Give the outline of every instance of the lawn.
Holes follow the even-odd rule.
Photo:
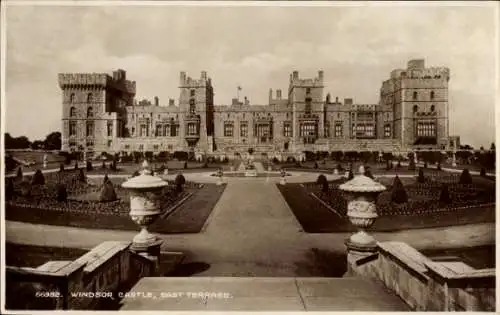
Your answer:
[[[184,168],[184,161],[169,161],[164,163],[156,162],[150,163],[151,169],[159,169],[163,165],[168,168],[170,174],[197,172],[205,172],[212,171],[214,172],[221,168],[225,171],[230,171],[231,166],[235,166],[235,163],[210,163],[204,168],[204,163],[194,162],[188,162],[187,167],[188,168]],[[136,171],[140,171],[142,168],[142,162],[137,164],[135,163],[118,163],[116,171],[111,170],[109,167],[103,168],[100,165],[96,167],[91,171],[87,172],[90,174],[132,174]]]

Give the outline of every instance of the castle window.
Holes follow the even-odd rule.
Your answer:
[[[230,118],[230,114],[228,112],[227,116],[228,120]]]
[[[112,140],[108,140],[107,145],[109,147],[111,147],[112,144]]]
[[[166,137],[170,136],[170,126],[168,124],[164,124],[163,127],[163,136],[167,136]]]
[[[413,106],[413,111],[414,113],[418,112],[418,106],[416,105]]]
[[[162,136],[162,126],[161,124],[157,124],[156,127],[156,129],[155,136],[158,137]]]
[[[343,123],[341,121],[337,121],[336,123],[335,121],[334,132],[334,136],[337,137],[342,137],[343,135]]]
[[[190,91],[190,96],[193,97],[195,96],[195,90],[193,89],[191,90]]]
[[[171,131],[170,132],[170,136],[173,137],[177,137],[179,133],[179,125],[175,124],[174,124],[170,126]]]
[[[92,117],[94,116],[93,113],[93,108],[91,107],[90,106],[87,110],[87,117],[90,118],[88,117]]]
[[[71,107],[70,109],[70,113],[69,116],[71,117],[75,117],[76,115],[76,109],[75,107]]]
[[[188,123],[187,128],[187,134],[190,135],[196,135],[198,134],[197,130],[197,126],[196,123]]]
[[[430,94],[430,99],[433,100],[435,96],[435,95],[434,91],[431,91]]]
[[[76,122],[77,121],[70,121],[69,124],[69,135],[71,136],[75,136],[76,134],[77,127]]]
[[[422,122],[418,122],[417,127],[417,136],[420,137],[436,137],[436,131],[435,124],[434,122],[424,121]]]
[[[233,127],[234,127],[232,122],[225,122],[224,125],[224,137],[233,137]]]
[[[73,103],[75,102],[75,93],[71,93],[70,98],[70,102]]]
[[[431,112],[434,112],[435,110],[435,105],[432,105],[430,109]]]
[[[136,135],[135,134],[135,128],[133,127],[132,126],[131,131],[132,136]]]
[[[147,137],[148,133],[148,132],[147,128],[148,129],[146,124],[141,124],[140,127],[140,137]]]
[[[159,149],[159,145],[155,144],[154,146],[153,144],[153,149],[156,153]]]
[[[112,136],[113,130],[113,123],[111,120],[107,122],[107,133],[108,137]]]
[[[310,88],[306,88],[306,94],[310,94],[311,90]]]
[[[93,102],[93,94],[91,93],[90,92],[87,96],[87,102],[89,103]]]
[[[330,124],[327,120],[327,122],[325,122],[324,131],[324,136],[328,138],[330,137]]]
[[[141,144],[138,146],[138,150],[140,151],[144,151],[144,146],[145,145]]]
[[[309,97],[305,99],[305,113],[308,115],[312,114],[311,113],[311,97],[310,99]]]
[[[413,93],[413,100],[417,100],[418,98],[418,94],[415,90]]]
[[[385,124],[384,127],[384,137],[386,138],[390,138],[391,136],[391,125],[389,124]]]
[[[284,127],[283,133],[284,137],[292,137],[292,127],[290,123],[286,123],[285,122]]]
[[[88,121],[86,125],[86,136],[89,137],[94,135],[94,123],[92,121]]]
[[[241,122],[240,127],[240,137],[247,137],[248,135],[248,126],[247,122]]]
[[[300,125],[300,137],[315,136],[316,136],[316,125],[313,123],[304,123]]]

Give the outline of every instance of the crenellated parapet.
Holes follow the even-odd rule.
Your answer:
[[[440,79],[448,81],[450,78],[450,69],[446,67],[425,67],[425,61],[422,59],[417,59],[408,61],[407,69],[396,69],[391,72],[391,79],[413,79],[417,80],[436,79]]]
[[[136,82],[127,80],[122,78],[116,79],[107,74],[103,73],[58,73],[58,79],[59,85],[61,89],[86,89],[91,88],[106,89],[108,88],[115,89],[128,94],[135,95],[136,91]]]
[[[186,72],[182,71],[180,72],[180,76],[179,87],[182,88],[193,88],[211,86],[211,78],[207,77],[207,73],[206,71],[202,71],[199,79],[195,79],[189,76],[187,76]]]
[[[297,71],[293,71],[290,75],[290,86],[305,87],[324,87],[324,74],[322,70],[321,70],[319,71],[318,72],[318,76],[314,78],[301,79],[299,76],[299,72]]]

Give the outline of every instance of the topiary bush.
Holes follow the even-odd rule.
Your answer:
[[[428,163],[426,162],[424,162],[424,166],[423,166],[426,170],[428,167]]]
[[[107,182],[111,182],[107,174],[106,173],[103,179],[103,184],[104,186]]]
[[[396,174],[392,187],[391,198],[392,202],[399,204],[408,202],[408,196],[406,191],[399,177]]]
[[[184,176],[182,174],[178,174],[175,178],[174,182],[176,187],[177,192],[182,192],[183,190],[183,185],[184,185],[186,181]]]
[[[387,160],[386,165],[386,170],[391,170],[393,167],[392,162],[389,160]]]
[[[340,172],[344,170],[341,164],[337,164],[336,169]]]
[[[32,178],[32,185],[45,185],[45,179],[43,174],[41,170],[37,169]]]
[[[102,169],[106,169],[106,165],[104,160],[102,163]]]
[[[461,174],[459,181],[459,184],[472,184],[472,176],[471,176],[469,171],[466,167]]]
[[[398,161],[395,168],[398,169],[402,168],[401,167],[401,163],[398,159]]]
[[[314,169],[318,169],[318,164],[315,160],[314,165]]]
[[[188,169],[188,163],[187,162],[188,161],[184,162],[184,166],[183,167],[184,169]]]
[[[480,171],[480,176],[485,177],[486,177],[486,171],[484,167],[482,167]]]
[[[99,201],[104,202],[110,202],[115,201],[117,200],[117,196],[112,183],[106,175],[105,178],[103,186],[100,192]]]
[[[437,164],[437,170],[440,171],[442,170],[441,164],[439,161]]]
[[[79,167],[78,162],[79,161],[75,161],[74,169],[77,170],[78,170]]]
[[[93,166],[91,161],[87,161],[86,163],[86,167],[87,171],[91,171],[93,170]]]
[[[60,169],[59,170],[60,172],[64,172],[65,168],[64,169],[64,165],[62,162],[60,165]]]
[[[67,200],[68,195],[67,190],[65,185],[61,183],[60,183],[58,184],[57,185],[57,189],[56,200],[59,202],[66,202]]]
[[[320,174],[317,179],[316,183],[321,186],[322,186],[322,191],[324,192],[328,192],[329,188],[328,182],[326,176],[322,174]]]
[[[364,175],[372,179],[374,179],[374,177],[369,167],[367,167],[366,166]]]
[[[439,203],[442,204],[449,204],[452,202],[449,191],[448,186],[449,185],[444,184],[441,190],[439,199]]]
[[[78,180],[82,182],[86,182],[86,178],[83,168],[81,168],[79,172]]]
[[[132,175],[132,177],[140,176],[140,173],[137,169]]]
[[[415,162],[413,158],[412,157],[409,161],[409,163],[408,170],[412,171],[417,169],[416,168]]]
[[[350,170],[349,168],[348,176],[348,180],[350,180],[354,178],[354,176],[352,168]]]
[[[417,180],[419,183],[423,183],[425,182],[425,178],[424,173],[422,168],[420,168],[419,171],[418,175]]]

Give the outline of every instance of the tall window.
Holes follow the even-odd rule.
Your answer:
[[[413,106],[413,111],[414,113],[418,112],[418,106],[416,105]]]
[[[162,126],[161,124],[157,124],[156,127],[155,136],[158,137],[162,136]]]
[[[70,98],[70,102],[73,103],[75,102],[75,93],[71,93]]]
[[[76,134],[77,126],[76,121],[70,121],[69,124],[69,135],[72,136],[76,136]]]
[[[246,122],[242,122],[240,125],[240,137],[247,137],[248,135],[248,124]]]
[[[390,138],[391,136],[391,125],[389,124],[385,124],[384,127],[384,137],[386,138]]]
[[[292,128],[291,123],[285,123],[284,126],[284,137],[292,137]]]
[[[92,117],[94,116],[93,113],[93,108],[91,107],[90,106],[87,110],[87,117],[90,118],[88,117]]]
[[[418,94],[415,90],[413,93],[413,100],[417,100],[418,98]]]
[[[170,125],[166,124],[164,124],[163,127],[163,136],[167,136],[166,137],[170,136]]]
[[[430,109],[431,112],[434,112],[435,110],[435,105],[432,105]]]
[[[435,124],[436,123],[427,121],[428,122],[423,121],[425,122],[418,122],[417,127],[417,136],[420,137],[436,137],[436,133]]]
[[[88,93],[87,98],[87,102],[89,103],[93,102],[93,95],[92,93]]]
[[[190,114],[195,114],[196,110],[195,100],[194,99],[190,99]]]
[[[233,123],[231,122],[225,122],[224,125],[224,136],[227,137],[233,137]]]
[[[343,135],[343,123],[340,121],[336,121],[338,122],[335,122],[334,132],[334,136],[337,137],[342,137]]]
[[[316,134],[316,128],[315,124],[311,123],[304,123],[300,125],[300,136],[302,137],[311,136],[315,136]]]
[[[435,96],[435,92],[433,91],[431,91],[430,94],[430,99],[433,100]]]
[[[325,137],[329,138],[330,136],[330,123],[327,121],[326,120],[324,127],[324,133]]]
[[[93,136],[94,134],[94,122],[90,121],[88,121],[86,125],[86,136],[89,137]]]
[[[111,137],[113,134],[113,123],[112,121],[108,121],[107,124],[107,133],[108,137]]]
[[[147,137],[148,133],[148,126],[145,124],[141,124],[140,127],[140,137]]]
[[[171,124],[171,129],[170,136],[173,137],[177,137],[179,134],[179,125],[177,124],[173,124],[172,126]]]
[[[305,104],[305,113],[308,115],[312,114],[311,113],[311,101],[312,101],[310,97],[308,97],[307,99],[306,97]]]
[[[197,132],[197,127],[196,123],[188,123],[187,128],[188,129],[187,132],[188,135],[195,135],[199,134]]]
[[[75,107],[71,107],[70,109],[70,113],[69,116],[71,117],[75,117],[76,115],[76,109]]]

